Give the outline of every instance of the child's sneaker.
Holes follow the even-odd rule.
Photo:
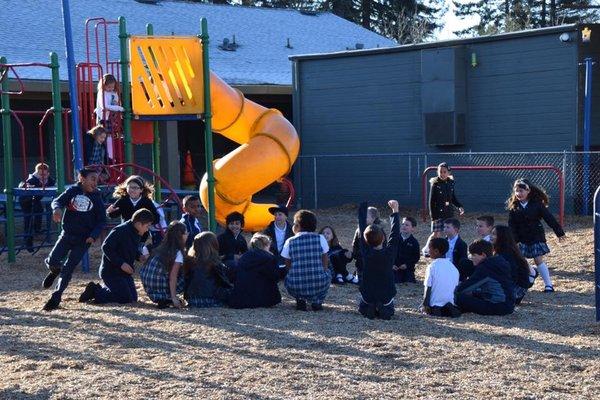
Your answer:
[[[96,288],[100,286],[99,284],[93,282],[89,282],[84,290],[81,294],[79,298],[79,303],[84,303],[89,301],[95,298],[95,296]]]
[[[296,310],[303,311],[307,311],[307,305],[306,301],[301,299],[297,299],[296,302]]]
[[[44,279],[42,283],[43,287],[43,288],[47,289],[51,287],[54,281],[59,274],[59,272],[56,272],[51,270]]]
[[[59,308],[60,300],[54,297],[54,296],[50,296],[52,297],[47,301],[43,307],[43,310],[49,312],[55,310]]]
[[[323,308],[322,304],[318,303],[312,303],[311,306],[312,310],[315,311],[319,311],[323,310]]]
[[[354,274],[350,273],[344,278],[346,282],[351,283],[354,277]]]
[[[342,275],[341,274],[337,274],[334,280],[335,285],[336,284],[340,284],[341,285],[345,284],[345,281]]]
[[[353,284],[357,284],[357,285],[359,284],[359,280],[358,275],[354,275],[352,279],[349,282]]]

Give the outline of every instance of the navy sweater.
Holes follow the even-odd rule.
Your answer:
[[[515,258],[512,254],[506,253],[498,253],[496,254],[502,257],[508,262],[511,267],[511,276],[514,283],[520,287],[527,289],[532,286],[529,280],[529,268],[524,268],[524,266],[520,266]]]
[[[508,224],[512,232],[516,242],[530,245],[539,242],[546,242],[545,232],[541,220],[543,219],[553,230],[558,238],[565,235],[564,231],[547,207],[543,205],[540,201],[529,201],[525,208],[520,203],[515,210],[509,210]]]
[[[227,267],[222,264],[217,265],[209,269],[198,263],[194,260],[190,260],[186,265],[185,282],[185,299],[191,299],[206,298],[215,299],[226,302],[233,287],[227,276]]]
[[[502,256],[492,256],[488,257],[475,267],[474,273],[465,281],[460,283],[455,290],[457,294],[464,291],[471,293],[476,296],[493,303],[504,303],[510,306],[514,307],[515,298],[514,297],[514,285],[511,274],[511,268],[508,262]]]
[[[229,302],[229,306],[233,308],[246,308],[269,307],[273,306],[281,302],[281,296],[278,286],[278,280],[282,278],[285,274],[285,268],[279,268],[276,257],[267,251],[256,249],[251,249],[240,258],[235,269],[235,274],[236,278],[233,290]]]
[[[413,269],[420,258],[420,247],[418,242],[415,237],[411,235],[405,240],[400,236],[399,238],[398,249],[396,257],[395,265],[399,266],[405,264],[408,269]]]
[[[126,221],[130,220],[135,211],[139,210],[144,208],[152,212],[154,217],[153,224],[158,224],[160,217],[155,206],[151,199],[147,197],[141,197],[134,207],[129,196],[124,196],[117,199],[113,206],[119,208],[119,209],[108,214],[109,218],[114,218],[121,217],[122,221]]]
[[[141,256],[142,239],[131,221],[127,221],[113,228],[104,241],[102,245],[102,250],[103,254],[100,269],[100,273],[107,273],[113,275],[121,275],[128,276],[128,274],[121,270],[121,265],[125,263],[129,264],[133,269],[134,263]]]
[[[384,243],[383,248],[378,250],[370,246],[362,239],[359,242],[363,266],[362,280],[360,282],[360,290],[363,300],[368,303],[386,303],[393,299],[396,294],[396,288],[394,280],[393,265],[396,258],[399,235],[399,218],[398,213],[394,213],[390,216],[391,228],[391,232],[387,244]],[[362,237],[366,227],[367,203],[362,203],[359,208],[359,230]]]
[[[270,252],[277,257],[279,264],[284,264],[284,260],[280,255],[277,245],[275,229],[275,223],[273,220],[268,226],[263,232],[263,233],[271,238]],[[291,237],[294,236],[291,225],[288,223],[286,223],[286,229],[285,233],[284,242]]]
[[[202,231],[202,227],[198,221],[199,230],[196,226],[197,219],[193,216],[184,212],[180,221],[187,227],[188,237],[186,243],[186,248],[191,248],[193,243],[194,237]]]
[[[84,241],[89,237],[96,239],[99,237],[106,222],[106,218],[104,206],[100,192],[97,190],[91,193],[85,193],[79,183],[68,189],[52,201],[51,206],[53,211],[57,209],[63,209],[62,226],[63,232],[68,235],[80,237]]]
[[[219,254],[223,257],[223,261],[229,261],[234,259],[234,255],[239,255],[243,254],[248,250],[246,241],[241,232],[240,232],[236,238],[230,230],[226,229],[223,233],[218,236],[219,250]]]

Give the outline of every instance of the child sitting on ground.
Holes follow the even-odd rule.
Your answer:
[[[226,216],[226,228],[224,232],[218,236],[219,254],[222,258],[223,263],[229,267],[233,267],[239,259],[248,249],[246,241],[242,233],[242,230],[244,226],[244,216],[238,212],[233,212]]]
[[[407,217],[402,220],[400,228],[400,235],[396,260],[393,268],[396,283],[402,283],[407,282],[412,283],[416,283],[415,274],[415,266],[420,258],[420,247],[418,241],[414,238],[413,234],[417,224],[416,218],[411,217]]]
[[[183,200],[183,214],[180,220],[187,228],[188,236],[186,243],[186,249],[190,249],[192,245],[194,237],[204,230],[200,222],[200,218],[202,214],[201,210],[202,210],[199,197],[194,195],[186,195]]]
[[[424,313],[436,316],[458,317],[460,314],[454,303],[454,292],[459,280],[459,272],[449,259],[445,258],[449,246],[447,240],[442,238],[432,238],[429,242],[428,252],[432,261],[427,267],[425,276],[424,285],[425,289],[423,303],[421,308]]]
[[[494,216],[485,215],[484,216],[480,216],[476,218],[476,232],[478,237],[489,242],[492,242],[491,234],[494,227]]]
[[[156,303],[159,309],[167,308],[170,304],[177,308],[181,308],[184,305],[177,295],[183,293],[184,285],[184,280],[181,267],[184,261],[185,246],[188,236],[188,232],[184,224],[174,220],[168,227],[163,240],[159,246],[155,248],[150,259],[140,270],[140,275],[143,286],[149,298]]]
[[[363,239],[360,233],[359,228],[357,228],[352,242],[352,255],[355,260],[355,272],[353,276],[348,275],[346,278],[347,281],[355,284],[359,284],[361,278],[363,266],[362,265],[362,258],[360,254],[360,243]],[[379,226],[383,229],[379,215],[379,210],[375,207],[368,207],[367,212],[367,216],[366,225],[370,225],[374,224]]]
[[[142,238],[148,231],[153,222],[154,215],[147,209],[140,209],[135,212],[131,219],[113,228],[104,241],[102,248],[102,259],[99,271],[99,275],[103,282],[102,286],[94,282],[89,282],[84,291],[80,296],[79,301],[83,303],[92,300],[97,304],[114,303],[123,304],[137,302],[138,296],[133,278],[134,270],[134,264],[136,260],[143,262],[147,261],[147,250],[143,245]]]
[[[219,254],[219,246],[217,238],[215,234],[209,231],[205,231],[197,235],[194,239],[192,247],[189,252],[189,258],[184,262],[185,280],[185,297],[190,307],[206,308],[207,307],[219,307],[224,305],[228,302],[233,286],[227,276],[227,268],[221,261]]]
[[[479,239],[470,244],[469,249],[473,263],[476,267],[473,275],[456,287],[456,303],[462,312],[471,312],[483,315],[504,315],[511,314],[515,308],[514,286],[511,276],[511,267],[503,257],[493,255],[493,246],[489,242]]]
[[[328,267],[329,260],[327,254],[329,248],[327,242],[323,236],[315,232],[317,225],[317,219],[314,213],[307,210],[299,210],[294,216],[293,230],[295,235],[286,241],[280,255],[284,258],[288,273],[285,279],[285,286],[289,294],[296,299],[296,310],[307,311],[307,302],[311,303],[312,310],[319,311],[323,309],[322,304],[327,294],[331,280],[331,274]]]
[[[399,219],[398,214],[399,206],[397,200],[389,200],[388,205],[392,211],[390,218],[391,224],[391,232],[386,246],[385,235],[381,227],[375,224],[367,225],[367,217],[368,211],[366,201],[359,206],[359,230],[363,239],[359,242],[363,268],[362,277],[360,284],[361,298],[359,302],[359,312],[364,316],[370,319],[378,317],[384,320],[390,320],[394,313],[394,297],[396,293],[396,288],[394,283],[393,264],[397,254],[399,235]]]
[[[346,267],[348,263],[352,261],[352,253],[348,250],[342,248],[335,232],[331,226],[326,226],[321,229],[319,233],[323,235],[327,241],[329,248],[328,254],[330,266],[332,273],[332,283],[339,284],[345,284],[345,278],[350,275]]]
[[[283,265],[284,261],[280,254],[283,248],[285,241],[294,235],[291,225],[289,224],[287,220],[289,212],[286,206],[279,206],[275,207],[270,207],[269,212],[274,215],[274,219],[262,233],[270,237],[271,241],[271,246],[270,250],[272,254],[276,256],[279,265]]]
[[[18,200],[24,215],[24,233],[26,247],[28,251],[33,252],[33,234],[42,232],[42,214],[45,210],[48,214],[51,210],[50,203],[43,207],[42,203],[43,196],[20,196]],[[44,188],[53,186],[57,183],[50,175],[49,165],[43,163],[36,164],[34,172],[23,182],[19,184],[19,188]]]
[[[450,260],[459,271],[460,275],[460,280],[462,281],[468,278],[472,273],[472,266],[468,263],[463,262],[468,261],[467,244],[461,239],[459,234],[461,225],[457,219],[453,218],[449,218],[444,221],[444,232],[446,235],[449,247],[445,257]]]
[[[281,302],[281,295],[279,291],[278,284],[279,279],[283,278],[285,274],[285,269],[278,266],[277,259],[274,255],[269,252],[271,241],[269,237],[260,233],[255,233],[250,241],[250,250],[242,255],[237,264],[235,274],[236,278],[229,302],[230,307],[239,309],[246,308],[271,307]]]
[[[68,189],[52,201],[53,221],[57,223],[62,222],[62,231],[57,241],[45,262],[49,272],[43,282],[43,287],[48,288],[52,285],[56,277],[61,276],[51,297],[43,307],[44,311],[51,311],[57,309],[60,303],[62,294],[70,282],[74,269],[81,261],[86,251],[100,235],[106,221],[101,195],[97,188],[98,173],[94,170],[85,168],[79,171],[78,183]],[[62,263],[66,256],[66,262]]]

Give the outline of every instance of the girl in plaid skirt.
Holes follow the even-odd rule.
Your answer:
[[[514,182],[513,191],[506,204],[509,212],[508,224],[523,256],[528,259],[533,258],[539,273],[544,281],[545,286],[544,292],[555,292],[550,276],[549,270],[544,260],[544,255],[548,254],[550,250],[547,244],[544,230],[541,220],[543,219],[554,231],[560,242],[564,242],[566,238],[565,233],[560,225],[548,209],[549,199],[544,190],[536,186],[526,179],[519,179]]]
[[[140,271],[140,275],[143,286],[149,298],[158,305],[158,308],[166,308],[172,305],[177,308],[183,307],[182,301],[176,295],[183,293],[184,281],[181,269],[184,259],[185,244],[188,236],[187,230],[184,224],[175,220],[168,227],[164,238],[161,244],[153,251],[152,256]]]
[[[326,240],[323,236],[315,232],[317,225],[317,220],[315,214],[306,210],[300,210],[295,214],[293,228],[295,235],[285,241],[281,254],[289,271],[285,280],[285,286],[289,294],[296,299],[296,309],[307,311],[307,302],[310,302],[314,311],[322,310],[322,304],[327,294],[331,280],[331,274],[328,266],[329,262],[328,255],[329,247]]]

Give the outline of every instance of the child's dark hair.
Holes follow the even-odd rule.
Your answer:
[[[185,251],[185,243],[182,239],[187,231],[186,226],[182,223],[178,221],[172,221],[169,225],[165,233],[165,235],[162,241],[159,245],[153,252],[153,256],[157,256],[168,273],[170,271],[179,250],[183,254]]]
[[[189,202],[198,201],[200,200],[198,196],[194,195],[188,195],[184,197],[182,201],[183,206],[185,207]]]
[[[139,223],[137,222],[144,224],[149,223],[153,223],[154,221],[154,215],[152,212],[145,208],[141,208],[133,213],[131,220],[134,223]]]
[[[446,238],[432,238],[429,243],[429,246],[434,249],[438,251],[439,254],[443,256],[444,255],[448,252],[449,248],[449,244]]]
[[[325,229],[329,229],[332,233],[332,238],[329,242],[328,245],[331,247],[335,246],[339,246],[339,240],[335,231],[331,226],[327,225],[327,226],[322,227],[320,231],[318,232],[322,235]]]
[[[99,135],[103,134],[107,134],[107,132],[104,126],[100,125],[96,125],[88,131],[88,134],[92,136],[93,138],[97,138]]]
[[[195,267],[205,268],[208,272],[221,263],[219,255],[219,246],[217,236],[212,232],[206,231],[198,234],[194,237],[193,244],[189,251],[190,258],[184,264],[185,271]]]
[[[493,247],[491,243],[485,240],[481,239],[477,239],[470,244],[468,249],[470,254],[476,254],[480,255],[484,254],[488,257],[492,256],[493,254]]]
[[[102,78],[102,79],[99,80],[98,85],[98,91],[103,90],[105,86],[111,84],[115,84],[115,89],[117,89],[116,87],[118,82],[117,81],[114,75],[110,74],[104,74]]]
[[[226,216],[226,225],[228,225],[233,222],[238,221],[240,221],[242,227],[243,227],[245,222],[243,214],[240,213],[236,211],[234,211]]]
[[[493,250],[495,254],[510,254],[516,261],[519,267],[528,271],[529,273],[529,265],[526,259],[522,255],[516,243],[509,227],[504,225],[496,225],[494,228],[496,238],[493,243]]]
[[[513,185],[513,190],[510,196],[506,202],[506,206],[507,210],[514,210],[518,208],[519,201],[515,194],[515,189],[518,188],[529,190],[528,201],[538,201],[542,203],[546,208],[549,204],[549,197],[543,188],[536,186],[527,179],[521,178],[515,181]]]
[[[317,220],[316,216],[313,212],[306,210],[300,210],[295,213],[294,218],[294,225],[298,227],[300,232],[314,232],[317,227]]]
[[[98,174],[98,170],[94,168],[84,167],[78,171],[80,177],[85,178],[92,174]]]
[[[404,217],[404,221],[405,220],[411,223],[411,224],[414,229],[417,225],[417,221],[414,217],[408,216],[409,217]]]
[[[455,229],[460,230],[461,225],[459,220],[455,218],[448,218],[444,220],[444,224],[452,225]]]
[[[493,216],[485,215],[484,216],[480,216],[476,218],[477,221],[481,221],[486,223],[486,225],[491,227],[493,226],[495,221]]]
[[[114,198],[119,198],[124,197],[128,195],[127,191],[127,187],[129,183],[134,183],[138,185],[142,190],[141,196],[144,197],[152,198],[154,191],[154,187],[140,176],[136,175],[133,175],[128,178],[122,183],[115,188],[113,195]]]
[[[370,224],[365,230],[363,235],[365,240],[367,244],[373,247],[377,247],[377,246],[381,245],[385,238],[385,235],[380,225],[374,224]]]

